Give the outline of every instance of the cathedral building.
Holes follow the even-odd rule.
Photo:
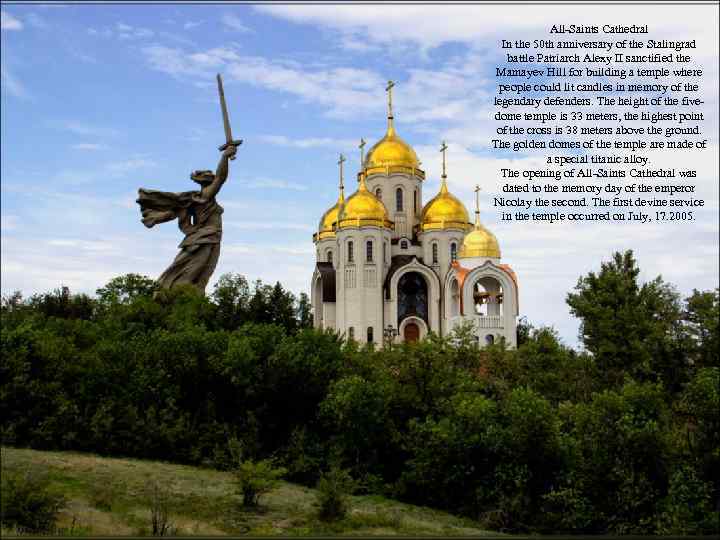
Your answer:
[[[333,329],[358,342],[417,341],[431,332],[446,336],[458,324],[471,323],[480,346],[502,340],[515,348],[518,310],[518,285],[516,275],[510,266],[501,262],[501,252],[496,236],[480,222],[478,186],[474,224],[470,222],[465,205],[449,191],[446,171],[446,144],[442,144],[443,166],[440,191],[423,206],[423,186],[425,176],[415,151],[396,134],[392,109],[392,81],[388,86],[388,117],[386,134],[363,156],[365,142],[361,140],[361,165],[357,190],[346,198],[344,193],[343,170],[344,156],[340,157],[340,183],[338,201],[323,214],[313,238],[316,248],[316,267],[312,277],[311,296],[315,327]]]

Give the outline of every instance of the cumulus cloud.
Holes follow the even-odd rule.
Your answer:
[[[231,14],[226,14],[222,16],[221,22],[224,26],[231,30],[242,33],[248,33],[253,31],[249,27],[244,24],[240,18],[235,15]]]
[[[9,13],[4,10],[0,11],[0,30],[22,30],[23,26],[22,22]]]

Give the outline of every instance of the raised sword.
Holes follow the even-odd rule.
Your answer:
[[[230,146],[234,146],[236,147],[242,144],[243,140],[233,140],[232,133],[225,98],[221,75],[217,74],[218,89],[223,119],[223,122],[226,141],[223,145],[219,147],[219,151],[223,151]],[[230,159],[234,160],[236,156],[231,156]]]

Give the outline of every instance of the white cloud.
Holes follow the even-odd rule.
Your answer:
[[[0,218],[0,230],[6,231],[16,230],[18,226],[19,220],[18,216],[14,215],[2,215]]]
[[[268,178],[258,178],[246,182],[243,184],[250,188],[278,189],[282,189],[298,191],[304,191],[308,189],[307,186],[300,184],[283,180],[272,179]]]
[[[382,110],[385,105],[384,90],[385,80],[373,71],[351,67],[344,67],[321,69],[306,68],[287,60],[271,60],[256,56],[243,56],[229,48],[215,48],[202,52],[189,53],[180,49],[157,45],[142,48],[150,67],[180,78],[193,78],[193,82],[198,82],[198,78],[210,81],[221,67],[228,79],[291,94],[303,100],[327,106],[331,115],[347,117],[361,111],[365,112]]]
[[[105,150],[109,148],[106,144],[90,143],[79,143],[71,146],[71,148],[77,150],[90,151]]]
[[[0,67],[0,79],[3,92],[7,92],[8,94],[20,99],[25,99],[29,98],[29,94],[22,82],[13,75],[3,63]]]
[[[558,18],[578,24],[596,25],[616,23],[616,11],[597,5],[565,5],[561,6],[533,5],[514,6],[502,5],[383,5],[381,9],[373,5],[254,5],[255,10],[298,23],[315,25],[332,29],[353,37],[351,42],[385,45],[385,51],[392,52],[393,48],[414,43],[419,53],[446,43],[479,43],[487,47],[487,37],[502,34],[516,36],[518,31],[534,28],[546,29],[558,22]],[[717,10],[713,14],[716,21],[708,20],[709,6],[655,6],[649,11],[646,6],[625,5],[621,7],[623,20],[647,23],[654,32],[673,32],[691,35],[702,33],[714,35],[717,43]]]
[[[115,30],[116,34],[119,39],[137,39],[146,38],[154,36],[154,32],[148,28],[136,27],[120,22],[115,24]]]
[[[224,14],[221,20],[222,24],[228,28],[234,31],[245,33],[252,32],[252,30],[244,24],[240,18],[235,15],[231,14]]]
[[[0,13],[0,30],[22,30],[23,26],[22,22],[16,18],[6,11],[2,10]]]
[[[256,138],[263,142],[278,146],[304,149],[323,148],[351,150],[356,149],[359,142],[348,139],[341,139],[325,137],[316,137],[292,139],[282,135],[261,135]]]
[[[309,231],[313,231],[314,227],[305,224],[288,222],[266,221],[228,221],[227,225],[231,226],[238,229],[253,230],[288,230]]]
[[[62,124],[62,128],[77,135],[97,137],[112,137],[117,136],[120,134],[118,130],[106,127],[92,125],[77,121],[69,121]]]
[[[188,30],[199,26],[204,23],[202,21],[188,21],[183,24],[183,29]]]
[[[132,158],[122,161],[109,163],[105,166],[105,170],[112,175],[122,176],[129,172],[141,169],[151,168],[157,166],[157,163],[152,160],[144,158]]]

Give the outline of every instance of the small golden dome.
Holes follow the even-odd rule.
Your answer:
[[[422,211],[421,218],[421,231],[436,230],[441,230],[451,228],[457,228],[467,230],[470,226],[468,214],[466,209],[462,202],[449,192],[447,187],[446,178],[443,176],[440,190],[438,194],[426,204]]]
[[[344,204],[344,198],[342,192],[337,203],[323,214],[320,220],[317,238],[319,240],[335,237],[335,228],[337,224],[339,212]]]
[[[385,136],[371,148],[366,157],[363,165],[367,175],[382,173],[386,174],[394,172],[401,172],[413,174],[424,178],[424,172],[419,169],[419,160],[413,148],[405,142],[396,134],[393,123],[393,117],[388,117],[388,127]]]
[[[495,258],[500,258],[501,254],[498,242],[494,234],[482,225],[479,221],[479,212],[476,216],[476,222],[473,230],[466,235],[458,254],[458,258],[484,257]]]
[[[392,224],[388,217],[388,213],[383,203],[373,194],[368,191],[365,180],[365,176],[361,174],[359,188],[355,193],[350,196],[340,210],[338,217],[338,229],[351,227],[374,226],[391,228]]]

